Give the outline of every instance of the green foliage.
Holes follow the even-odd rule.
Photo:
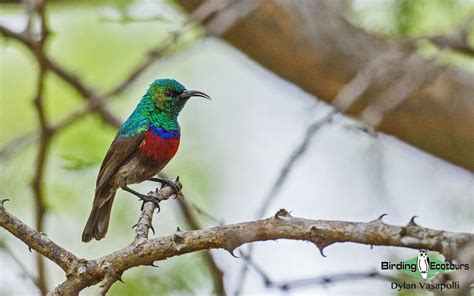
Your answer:
[[[98,252],[115,250],[126,245],[134,237],[130,227],[136,222],[140,204],[128,196],[124,199],[122,192],[113,213],[111,236],[97,248],[79,244],[80,232],[86,219],[93,196],[95,180],[100,163],[116,133],[115,129],[103,123],[99,116],[92,113],[57,134],[53,140],[45,173],[44,187],[48,215],[46,221],[47,233],[55,236],[58,243],[67,247],[87,257],[98,256]],[[103,93],[126,77],[142,58],[148,50],[161,44],[168,34],[181,26],[182,19],[178,18],[166,23],[149,21],[120,23],[115,21],[104,21],[101,3],[123,10],[133,1],[124,0],[119,2],[111,1],[68,2],[60,1],[52,2],[48,7],[49,24],[52,30],[47,46],[48,55],[59,64],[63,66],[99,93]],[[37,64],[30,51],[16,41],[1,38],[0,43],[0,147],[20,135],[37,129],[37,117],[32,100],[36,92]],[[112,295],[144,295],[167,294],[177,291],[189,291],[199,289],[210,290],[209,279],[203,277],[206,268],[197,255],[162,263],[160,269],[138,268],[123,275],[127,284],[114,286]],[[20,145],[12,157],[1,163],[0,182],[0,197],[10,197],[9,207],[28,223],[35,223],[32,217],[34,210],[30,186],[37,150],[37,144]],[[84,108],[84,101],[74,89],[50,71],[46,77],[44,102],[48,120],[54,124],[69,114]],[[165,71],[161,68],[159,73],[153,72],[126,92],[118,95],[108,107],[122,118],[126,118],[144,93],[149,81]],[[0,14],[20,21],[23,10],[21,5],[1,5]],[[77,234],[77,241],[63,229],[49,226],[50,221],[68,222]],[[171,53],[195,39],[197,31],[193,31],[167,51]],[[184,164],[174,164],[174,170],[185,171]],[[51,281],[56,283],[63,279],[51,276]],[[198,167],[200,161],[194,158],[191,162]],[[200,171],[199,183],[207,172]],[[5,234],[0,233],[0,242]]]
[[[394,1],[394,18],[396,25],[396,30],[395,34],[405,37],[416,36],[425,34],[429,34],[434,31],[440,33],[460,25],[460,21],[464,19],[469,15],[465,12],[473,11],[474,5],[466,11],[464,5],[458,1],[450,0],[401,0],[399,1]]]
[[[474,1],[450,0],[393,0],[391,1],[355,1],[350,16],[353,22],[371,32],[383,36],[388,39],[395,38],[406,38],[429,37],[437,35],[449,35],[457,33],[461,26],[465,25],[466,21],[474,15]],[[469,70],[474,67],[474,60],[473,58],[454,51],[452,52],[446,52],[440,60],[441,63],[449,63]],[[427,41],[419,45],[418,49],[420,53],[426,56],[431,56],[439,50]],[[469,39],[472,44],[474,37],[474,30],[471,30]]]
[[[95,159],[87,159],[81,158],[75,155],[64,155],[62,158],[67,162],[63,167],[64,169],[77,171],[86,169],[90,168],[94,166],[100,165],[102,159],[97,158]]]
[[[158,268],[142,268],[129,271],[130,275],[126,275],[122,278],[127,284],[119,284],[113,285],[110,291],[111,295],[154,295],[183,294],[191,294],[197,291],[196,287],[203,286],[208,286],[212,285],[209,278],[206,274],[205,264],[199,254],[192,254],[183,256],[179,258],[173,258],[176,262],[171,266],[165,263],[158,262]]]
[[[458,29],[474,12],[474,1],[450,0],[393,0],[391,1],[355,1],[352,12],[351,17],[358,24],[370,31],[392,37],[404,37],[427,36],[438,34],[448,34]]]

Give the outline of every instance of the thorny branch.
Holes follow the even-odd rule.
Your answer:
[[[137,246],[148,240],[150,228],[154,233],[154,229],[152,225],[153,215],[156,208],[156,204],[151,202],[146,202],[143,206],[141,214],[138,221],[134,226],[135,230],[135,238],[132,244],[133,245]],[[116,281],[121,281],[121,275],[111,264],[104,264],[107,271],[99,286],[97,294],[100,295],[105,295],[111,287]],[[168,186],[159,190],[157,189],[148,193],[148,196],[152,197],[156,200],[158,204],[163,201],[168,199],[172,196],[174,196],[174,190]],[[182,186],[178,177],[175,182],[176,186],[181,190]]]
[[[439,252],[445,256],[448,260],[452,260],[459,250],[474,239],[474,234],[449,232],[425,228],[416,224],[413,219],[405,226],[397,226],[384,223],[381,217],[371,222],[356,222],[315,220],[293,217],[285,210],[281,209],[273,217],[261,220],[213,227],[208,229],[179,232],[172,235],[150,239],[141,237],[128,246],[103,257],[92,260],[80,259],[75,255],[57,245],[45,235],[34,230],[7,211],[1,203],[0,208],[0,225],[21,240],[31,248],[53,261],[65,271],[67,279],[53,290],[49,295],[77,295],[82,289],[103,281],[101,288],[105,293],[115,280],[119,280],[124,271],[142,265],[151,265],[157,261],[184,254],[208,249],[223,249],[233,254],[234,250],[245,243],[280,239],[303,240],[313,243],[322,253],[324,248],[335,243],[350,242],[374,246],[391,246],[430,250]],[[168,198],[174,193],[169,186],[158,191],[161,200]],[[139,221],[147,228],[151,228],[151,219],[146,218]],[[140,217],[150,214],[147,204]],[[141,225],[136,226],[141,229]]]
[[[68,274],[71,263],[78,261],[79,259],[74,255],[56,244],[44,234],[37,231],[27,225],[17,218],[6,211],[4,204],[6,200],[2,200],[0,203],[0,225],[27,245],[29,249],[32,249],[55,263]]]

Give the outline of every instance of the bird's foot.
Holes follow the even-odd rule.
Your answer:
[[[152,178],[150,178],[149,181],[157,182],[161,183],[162,187],[168,186],[172,188],[176,196],[180,192],[180,188],[177,186],[175,182],[160,178],[154,177]]]
[[[160,207],[159,203],[161,200],[157,197],[150,196],[148,195],[142,195],[138,197],[143,201],[141,208],[141,212],[142,210],[143,212],[144,206],[147,202],[152,202],[155,206],[157,210],[157,213],[161,212],[160,211]]]
[[[132,189],[127,186],[123,186],[122,189],[136,196],[143,201],[141,208],[142,211],[146,202],[151,202],[156,206],[157,210],[158,213],[160,210],[159,202],[161,201],[158,196],[153,196],[142,194]]]

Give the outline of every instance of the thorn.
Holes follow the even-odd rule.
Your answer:
[[[156,268],[158,268],[159,266],[154,264],[154,262],[153,262],[149,265]]]
[[[285,209],[281,208],[283,209],[281,209],[273,216],[277,219],[281,219],[285,217],[289,217],[291,216],[289,212]]]
[[[384,213],[380,215],[375,221],[378,221],[383,222],[383,218],[389,214],[386,213]]]
[[[175,183],[178,183],[179,181],[179,176],[177,176],[175,180]]]
[[[417,218],[419,217],[415,215],[415,216],[412,217],[407,225],[408,226],[417,226],[419,225],[415,222],[415,218]]]
[[[29,252],[32,252],[32,249],[29,245],[28,248]]]
[[[120,282],[125,284],[126,283],[122,280],[121,276],[120,277],[119,275],[117,280],[120,281]]]
[[[137,223],[133,225],[131,229],[135,229],[133,228],[137,227],[138,223]]]
[[[2,206],[3,207],[5,202],[10,201],[10,199],[4,199],[0,200],[0,206]]]
[[[374,245],[371,244],[370,246],[370,250],[373,250],[374,249]]]
[[[327,257],[324,253],[324,247],[322,248],[321,249],[318,245],[318,248],[322,257]]]
[[[43,232],[40,232],[41,235],[47,236],[47,234]]]
[[[153,235],[155,235],[155,231],[153,226],[150,222],[149,229],[151,229],[153,233]]]
[[[178,225],[176,231],[178,232],[182,232],[182,231]]]
[[[225,249],[226,251],[230,253],[230,255],[231,255],[236,258],[241,258],[237,256],[234,254],[235,249]]]

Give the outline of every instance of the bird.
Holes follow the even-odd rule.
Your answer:
[[[168,163],[175,155],[179,147],[181,131],[178,121],[178,116],[190,97],[200,97],[211,99],[208,95],[200,91],[188,90],[180,83],[173,79],[156,79],[151,84],[132,113],[119,129],[104,158],[98,174],[92,208],[82,234],[82,242],[88,242],[93,239],[99,240],[105,237],[108,229],[112,206],[117,190],[122,189],[135,195],[145,202],[152,201],[150,197],[133,190],[127,185],[139,183],[147,180],[160,182],[164,185],[170,185],[177,194],[179,190],[173,182],[158,178],[154,178]]]

